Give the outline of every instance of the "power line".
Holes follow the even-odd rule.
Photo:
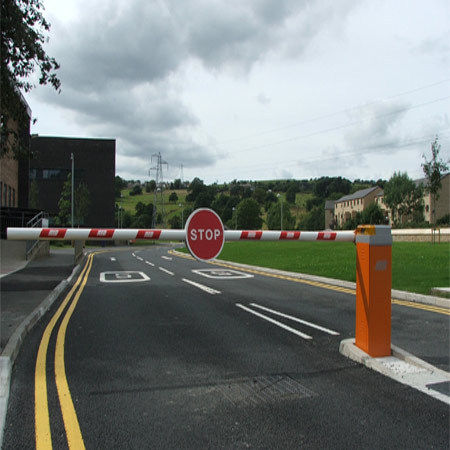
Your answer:
[[[450,98],[450,96],[446,96],[426,102],[398,109],[397,110],[375,116],[368,117],[337,126],[324,129],[302,135],[273,142],[250,147],[231,152],[226,152],[228,155],[251,151],[269,147],[276,145],[294,141],[311,137],[330,132],[335,131],[357,125],[369,119],[378,119],[390,116],[439,102]]]
[[[250,138],[258,137],[295,127],[323,119],[350,112],[386,101],[433,87],[449,82],[450,78],[448,78],[437,82],[426,85],[410,90],[399,93],[379,100],[375,100],[361,105],[354,106],[333,112],[307,119],[287,125],[241,137],[222,141],[219,145],[225,144],[242,140],[252,139]]]
[[[297,158],[289,160],[283,160],[283,165],[288,166],[300,162],[305,165],[332,160],[336,158],[339,158],[351,156],[357,156],[363,154],[369,154],[379,150],[381,147],[390,148],[394,145],[396,150],[402,151],[414,145],[428,143],[437,136],[436,134],[441,135],[448,132],[450,128],[444,128],[436,133],[429,135],[410,139],[399,144],[393,143],[386,143],[382,145],[372,145],[363,147],[353,150],[342,151],[331,156],[320,157],[309,159]],[[240,166],[239,169],[244,169],[250,172],[258,171],[266,168],[270,168],[274,166],[274,162],[264,162],[266,163],[254,164],[247,166]],[[222,174],[231,173],[231,172],[235,173],[236,169],[231,169],[228,171],[222,171]]]

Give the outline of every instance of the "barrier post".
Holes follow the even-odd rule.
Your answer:
[[[391,299],[392,239],[390,226],[380,225],[369,225],[367,226],[358,226],[356,233],[356,248],[357,252],[356,269],[356,312],[355,345],[369,355],[373,357],[391,356]]]

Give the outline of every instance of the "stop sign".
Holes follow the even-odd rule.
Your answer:
[[[185,228],[186,232],[186,240],[187,246],[192,256],[199,260],[204,261],[216,258],[220,253],[223,247],[224,241],[224,230],[222,222],[219,216],[212,210],[205,208],[201,208],[194,211],[187,220]]]

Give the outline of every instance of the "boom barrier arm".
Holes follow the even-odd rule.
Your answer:
[[[93,229],[89,228],[17,228],[9,227],[7,230],[7,240],[66,240],[71,241],[80,240],[84,241],[93,240],[103,240],[108,241],[119,240],[123,241],[128,240],[159,240],[182,241],[186,240],[186,233],[185,229],[107,229],[97,228]],[[243,230],[225,230],[224,235],[225,241],[240,241],[244,240],[255,241],[324,241],[355,242],[355,231],[265,231]]]

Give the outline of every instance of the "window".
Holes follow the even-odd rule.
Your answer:
[[[14,207],[16,206],[15,195],[15,189],[12,189],[12,206]]]
[[[11,188],[12,187],[8,186],[8,206],[11,207],[11,198],[12,200],[11,193]]]
[[[3,204],[3,182],[0,182],[0,206],[4,205]]]

